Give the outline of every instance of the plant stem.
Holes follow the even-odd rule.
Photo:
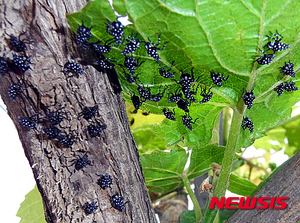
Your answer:
[[[200,221],[202,214],[201,209],[198,202],[196,197],[193,191],[190,186],[190,183],[186,175],[184,174],[183,173],[182,179],[185,187],[193,203],[195,213],[196,217],[196,223],[198,223]]]
[[[221,197],[224,197],[229,179],[232,165],[234,156],[236,151],[236,148],[239,136],[240,129],[243,117],[242,114],[244,113],[237,110],[235,110],[233,114],[231,126],[229,134],[227,146],[225,151],[221,169],[218,181],[213,194],[212,196],[209,196],[209,200],[207,202],[204,214],[202,218],[201,222],[206,223],[212,223],[214,220],[218,210],[217,208],[211,209],[208,208],[211,200],[211,197],[216,197],[220,200]]]

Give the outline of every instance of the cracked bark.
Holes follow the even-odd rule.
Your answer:
[[[9,1],[0,0],[1,13],[0,18],[1,27],[0,47],[2,54],[8,58],[12,58],[7,39],[10,34],[17,36],[24,32],[23,38],[30,41],[26,52],[31,58],[31,69],[22,74],[18,74],[10,69],[5,78],[1,78],[0,89],[1,96],[7,107],[8,113],[16,126],[26,156],[30,164],[40,192],[43,199],[45,213],[47,222],[155,222],[154,212],[147,191],[139,159],[137,148],[130,130],[123,100],[122,95],[114,90],[108,78],[109,74],[102,73],[87,65],[84,66],[84,75],[67,79],[61,71],[63,66],[69,59],[74,60],[82,64],[86,64],[86,58],[80,58],[84,53],[79,51],[73,43],[72,32],[68,26],[65,14],[78,11],[89,1],[85,0],[59,0],[55,1],[47,0],[21,0]],[[37,130],[30,130],[20,126],[17,116],[30,116],[38,112],[40,117],[44,117],[47,110],[54,111],[60,108],[66,112],[66,117],[59,127],[67,132],[75,132],[78,137],[72,148],[62,147],[57,141],[48,139],[41,131],[41,124],[38,124]],[[84,106],[94,106],[96,103],[99,107],[98,118],[108,126],[101,137],[90,138],[86,131],[88,122],[78,116]],[[27,86],[15,102],[11,101],[7,93],[11,83],[21,79],[25,81]],[[109,197],[117,192],[124,196],[124,202],[129,201],[124,212],[120,212],[111,207]],[[86,151],[92,164],[76,172],[72,160],[78,156],[82,156]],[[113,186],[103,191],[96,183],[99,176],[95,175],[109,173],[113,178]],[[94,214],[86,215],[82,207],[87,202],[97,201],[99,208]]]

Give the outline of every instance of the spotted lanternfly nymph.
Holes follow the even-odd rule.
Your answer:
[[[168,41],[163,44],[163,47],[159,48],[158,49],[158,45],[160,45],[160,34],[158,37],[158,44],[154,44],[148,37],[149,42],[146,42],[145,44],[145,48],[149,56],[155,59],[155,60],[160,61],[161,59],[158,54],[157,51],[158,50],[163,50],[165,47],[166,43],[168,43]]]
[[[24,72],[32,68],[30,66],[31,62],[31,61],[29,57],[24,55],[25,56],[20,56],[15,53],[12,53],[13,57],[13,61],[14,65],[18,67]]]
[[[171,120],[176,121],[176,118],[174,117],[175,113],[175,109],[174,107],[173,111],[169,109],[164,108],[162,111],[163,111],[163,113],[167,119]]]
[[[76,137],[71,133],[67,134],[65,132],[61,134],[60,134],[56,137],[58,140],[62,145],[70,148],[74,144],[75,140]]]
[[[167,78],[173,78],[175,75],[175,73],[168,72],[171,71],[172,68],[175,61],[173,61],[170,68],[171,69],[165,70],[159,62],[157,62],[161,68],[159,69],[159,73],[162,77]]]
[[[150,98],[148,100],[154,101],[155,102],[159,102],[162,98],[165,92],[166,88],[162,91],[164,92],[161,92],[161,87],[163,86],[160,86],[159,89],[159,93],[155,94],[151,94]]]
[[[267,36],[268,38],[272,40],[273,41],[268,42],[265,46],[269,49],[273,50],[274,52],[279,51],[285,50],[289,48],[291,46],[288,44],[283,43],[279,42],[283,39],[283,36],[276,31],[276,33],[271,33],[272,36]]]
[[[105,53],[109,53],[111,50],[111,45],[110,47],[111,41],[112,40],[109,40],[105,42],[104,45],[100,45],[99,42],[95,43],[92,44],[92,48],[97,52],[101,54]]]
[[[106,29],[107,33],[113,36],[117,45],[121,44],[123,36],[123,32],[124,28],[125,28],[120,21],[119,22],[117,17],[117,20],[112,22],[111,24],[109,20],[106,20],[109,22],[106,25]]]
[[[110,69],[110,70],[114,68],[115,64],[115,62],[110,60],[112,59],[110,58],[106,58],[105,56],[101,55],[99,55],[97,60],[95,61],[97,64],[98,65],[102,68],[105,69]]]
[[[116,195],[110,196],[110,200],[112,207],[116,209],[121,212],[125,210],[125,203],[123,202],[124,198],[124,197],[118,194],[118,193],[114,194]]]
[[[182,98],[177,102],[176,103],[178,107],[179,108],[186,112],[187,114],[189,111],[188,105],[189,106],[190,106],[190,102],[189,104],[188,101],[185,99]]]
[[[167,86],[168,91],[169,89],[168,97],[169,101],[167,102],[172,103],[176,103],[181,99],[182,93],[178,92],[180,91],[180,87],[178,87],[174,93],[175,94],[171,93],[171,92],[169,88]]]
[[[8,65],[6,59],[4,57],[0,57],[0,75],[3,77],[5,77],[5,74],[8,70]]]
[[[211,77],[214,84],[220,87],[222,87],[222,82],[227,80],[229,76],[229,75],[225,78],[223,74],[216,73],[214,72],[209,73],[211,74]]]
[[[94,36],[91,33],[91,28],[89,28],[83,25],[83,22],[81,26],[80,24],[77,29],[76,41],[78,46],[79,46],[83,49],[86,50],[90,48],[90,43],[88,41]]]
[[[249,129],[250,133],[253,133],[253,125],[254,127],[253,123],[250,118],[246,117],[244,117],[242,123],[241,127],[242,127],[244,131],[247,127]]]
[[[137,90],[141,97],[147,100],[150,100],[151,96],[152,98],[151,89],[149,87],[145,87],[142,83],[142,86],[140,85],[139,84]]]
[[[36,127],[38,116],[37,118],[38,114],[34,114],[36,115],[33,115],[29,117],[19,117],[18,115],[18,119],[20,123],[21,123],[23,127],[27,127],[32,129],[36,129]]]
[[[299,89],[295,86],[295,82],[291,81],[287,82],[286,82],[284,86],[284,89],[287,91],[296,91]]]
[[[88,156],[86,153],[85,155],[76,159],[72,160],[74,162],[71,165],[75,164],[75,169],[78,170],[82,169],[88,165],[92,165],[92,163],[89,159],[88,161]]]
[[[288,75],[292,77],[296,77],[294,76],[296,75],[293,68],[294,66],[294,64],[289,61],[287,64],[285,61],[285,65],[283,67],[279,67],[279,68],[284,75]]]
[[[277,95],[279,98],[285,89],[284,84],[284,83],[279,84],[276,88],[275,86],[274,91],[278,92],[277,93]]]
[[[191,89],[187,89],[183,87],[182,86],[182,91],[186,99],[187,99],[193,102],[197,102],[197,101],[194,97],[193,95],[196,95],[199,87],[199,85],[198,83],[196,90],[194,89],[195,87],[195,85],[192,86],[192,91]]]
[[[43,130],[49,138],[58,138],[60,136],[61,130],[54,126],[50,127],[44,127],[42,128]]]
[[[107,172],[105,175],[101,175],[101,177],[97,180],[97,184],[103,189],[108,189],[106,188],[111,187],[113,179],[112,178]]]
[[[136,38],[137,34],[134,36],[131,35],[126,38],[127,43],[124,45],[126,45],[125,49],[120,53],[123,55],[125,55],[135,52],[139,46],[141,42],[140,40]]]
[[[204,98],[198,103],[202,104],[207,102],[210,101],[211,97],[212,99],[213,94],[214,93],[210,92],[210,88],[211,89],[210,87],[206,93],[206,89],[207,91],[206,87],[206,85],[203,89],[201,86],[201,91],[200,96],[201,96]]]
[[[131,95],[131,101],[132,101],[134,108],[135,106],[136,112],[142,104],[142,103],[146,101],[145,99],[141,97],[142,98],[140,98],[133,93],[133,96],[132,94],[130,91]]]
[[[242,97],[245,104],[246,106],[247,104],[247,109],[250,109],[252,106],[253,102],[255,98],[255,96],[253,92],[253,90],[252,90],[249,92],[248,92],[245,90],[244,90],[241,96]]]
[[[124,61],[124,65],[132,76],[133,75],[135,74],[135,70],[136,68],[141,66],[141,65],[144,61],[139,62],[139,57],[136,61],[135,58],[133,56],[129,57],[126,56]]]
[[[82,117],[87,120],[88,120],[94,117],[96,114],[98,110],[98,105],[96,105],[92,107],[84,107],[82,111],[82,112],[79,113],[78,117],[84,116]]]
[[[183,89],[185,89],[186,92],[189,92],[191,87],[192,82],[194,82],[198,80],[201,76],[200,76],[196,79],[194,78],[194,74],[193,70],[194,68],[195,67],[191,68],[191,74],[181,72],[183,73],[181,75],[178,83],[175,79],[175,82],[181,85]]]
[[[188,129],[193,130],[192,126],[191,125],[191,124],[195,124],[198,118],[197,118],[193,121],[191,120],[193,120],[191,116],[189,114],[185,114],[187,115],[182,116],[182,119],[183,123]]]
[[[26,48],[27,48],[26,45],[26,40],[21,40],[20,37],[22,35],[26,33],[24,33],[22,34],[20,34],[19,37],[15,37],[15,36],[11,34],[10,37],[9,44],[10,44],[12,49],[17,52],[25,52]]]
[[[88,131],[90,136],[93,137],[100,136],[101,132],[108,127],[107,126],[106,124],[101,125],[99,123],[98,125],[90,124],[88,127]]]
[[[139,77],[140,73],[139,74],[131,75],[126,72],[124,68],[125,67],[121,67],[123,68],[123,72],[128,83],[133,83],[137,81],[139,81],[138,75]]]
[[[275,57],[276,56],[275,53],[269,54],[265,53],[267,52],[262,51],[264,55],[263,56],[259,55],[255,57],[259,57],[256,61],[257,63],[261,65],[270,64],[271,62]]]
[[[69,73],[73,74],[66,77],[69,77],[67,78],[75,76],[78,77],[80,73],[82,76],[83,74],[83,70],[78,63],[74,62],[73,62],[69,60],[65,65],[64,64],[63,70],[62,72],[66,75],[68,75]]]
[[[98,208],[99,206],[96,205],[96,202],[92,201],[94,202],[88,203],[90,202],[86,202],[83,206],[84,210],[86,214],[91,214],[95,212]]]
[[[12,101],[15,101],[16,97],[20,95],[21,92],[22,94],[22,84],[20,83],[12,83],[10,87],[8,93]]]
[[[46,111],[46,115],[47,119],[45,119],[51,123],[51,124],[55,125],[60,124],[63,120],[64,119],[68,118],[66,116],[66,114],[67,113],[59,111],[62,109],[58,109],[58,110],[54,112]]]

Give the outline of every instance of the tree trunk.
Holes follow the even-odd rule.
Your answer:
[[[300,218],[299,210],[300,208],[299,200],[300,196],[300,192],[299,188],[300,182],[300,152],[298,152],[276,173],[274,175],[254,197],[289,197],[289,200],[282,200],[287,203],[287,207],[284,209],[258,209],[238,210],[226,223],[246,222],[253,223],[251,222],[260,223],[272,223],[279,222],[277,223],[288,222],[299,222]]]
[[[1,0],[1,31],[0,48],[3,56],[12,60],[12,52],[8,44],[9,34],[17,36],[22,33],[21,38],[27,42],[26,54],[31,58],[31,68],[23,73],[12,67],[6,73],[6,77],[1,77],[0,92],[9,114],[15,124],[27,158],[31,166],[39,190],[43,199],[46,222],[155,222],[155,217],[147,191],[136,145],[130,130],[126,113],[124,101],[119,91],[114,88],[108,77],[113,74],[102,73],[87,64],[81,56],[85,53],[78,49],[74,43],[74,34],[68,27],[65,13],[79,12],[88,0],[25,0],[5,1]],[[55,111],[60,109],[65,120],[58,127],[67,134],[71,133],[76,135],[76,141],[70,148],[63,146],[56,140],[50,139],[43,133],[42,128],[47,111]],[[101,137],[90,137],[87,131],[88,121],[78,116],[85,106],[91,107],[97,105],[99,107],[96,119],[108,127],[101,133]],[[62,70],[62,66],[69,60],[76,61],[84,67],[84,76],[66,78]],[[27,117],[38,113],[39,120],[36,129],[30,129],[22,126],[17,117]],[[21,94],[13,102],[7,93],[11,84],[19,81],[25,85]],[[110,197],[118,192],[124,197],[125,211],[119,211],[111,206]],[[97,182],[98,176],[107,173],[114,179],[111,188],[101,189]],[[87,154],[91,164],[81,169],[75,170],[74,160]],[[86,214],[84,208],[85,203],[94,201],[100,206],[93,214]]]

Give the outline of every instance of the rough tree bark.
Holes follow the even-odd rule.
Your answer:
[[[1,4],[1,31],[0,47],[1,53],[11,60],[12,54],[7,41],[10,34],[17,36],[21,33],[25,33],[20,38],[28,40],[26,54],[30,56],[32,69],[20,74],[12,68],[6,73],[6,77],[1,77],[0,92],[9,114],[15,124],[27,158],[31,166],[39,190],[43,199],[45,213],[47,222],[155,222],[154,212],[147,192],[137,149],[129,127],[124,101],[121,94],[114,90],[107,74],[98,71],[91,66],[85,65],[85,58],[81,58],[83,54],[74,43],[73,33],[68,27],[66,14],[81,10],[88,0],[14,0],[0,0]],[[47,138],[42,130],[42,123],[38,123],[37,130],[25,128],[18,122],[18,116],[30,116],[38,113],[39,118],[45,117],[47,109],[53,111],[60,109],[65,113],[66,118],[59,127],[68,133],[76,133],[77,139],[71,148],[63,147],[55,140]],[[107,125],[101,137],[91,138],[86,131],[89,122],[78,116],[84,106],[99,106],[97,118]],[[62,72],[62,67],[69,59],[79,62],[84,68],[84,75],[67,79]],[[8,97],[8,90],[11,84],[20,81],[26,85],[21,95],[14,102]],[[116,193],[123,195],[126,209],[122,212],[112,208],[109,199]],[[108,173],[113,177],[113,186],[103,191],[97,184],[98,175]],[[92,163],[81,170],[76,171],[72,160],[87,153]],[[92,214],[86,215],[83,208],[84,203],[96,201],[100,208]]]
[[[295,223],[300,221],[300,212],[299,214],[300,206],[299,200],[300,198],[300,192],[299,188],[300,182],[300,152],[298,152],[276,173],[258,193],[256,193],[254,197],[289,197],[288,201],[287,199],[283,201],[287,203],[287,207],[284,209],[259,209],[239,210],[226,222],[228,223],[243,222],[268,223],[272,223],[279,222],[277,223],[288,222]]]

